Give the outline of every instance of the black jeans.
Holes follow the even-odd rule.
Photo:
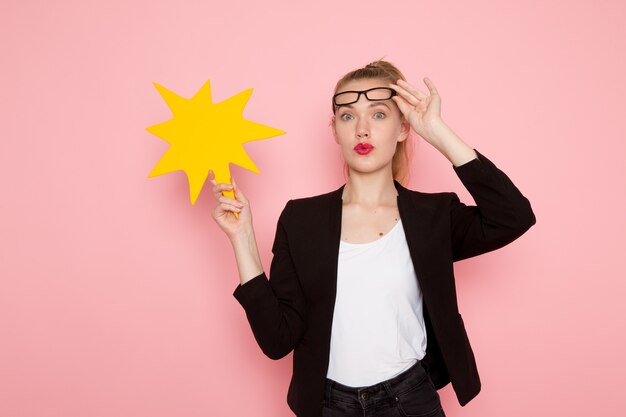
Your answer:
[[[425,370],[420,360],[412,367],[393,378],[368,387],[349,387],[327,378],[323,412],[323,417],[445,417],[438,394],[428,374]]]

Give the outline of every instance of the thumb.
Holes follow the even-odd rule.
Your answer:
[[[235,177],[231,177],[231,182],[233,186],[233,188],[234,194],[236,199],[244,203],[248,203],[247,199],[243,193],[239,188],[234,178]]]

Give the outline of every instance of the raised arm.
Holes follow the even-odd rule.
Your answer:
[[[513,183],[507,175],[485,156],[477,151],[478,158],[470,161],[458,167],[453,167],[456,173],[475,201],[477,206],[469,205],[460,202],[456,194],[452,193],[452,199],[450,208],[453,257],[455,261],[479,255],[502,247],[516,239],[529,229],[536,221],[534,213],[528,200]]]
[[[290,256],[286,230],[286,225],[289,214],[289,203],[284,209],[279,219],[273,249],[274,256],[271,264],[269,281],[263,270],[252,223],[252,217],[249,202],[234,180],[232,185],[216,183],[211,172],[209,178],[213,184],[213,190],[217,203],[212,214],[219,227],[224,231],[230,240],[235,254],[241,282],[234,291],[233,295],[243,307],[258,345],[265,354],[272,359],[279,359],[287,355],[299,342],[305,330],[305,303]],[[222,195],[222,191],[234,189],[234,199]],[[238,219],[233,213],[238,213]]]
[[[529,202],[506,175],[484,156],[465,143],[441,118],[441,98],[436,88],[429,78],[423,79],[429,90],[430,96],[402,80],[390,85],[399,93],[393,99],[411,126],[420,136],[443,154],[453,165],[455,171],[476,202],[477,206],[468,206],[460,202],[457,196],[453,193],[450,210],[451,216],[453,251],[454,260],[460,260],[499,248],[509,243],[521,235],[537,221]]]
[[[244,309],[254,335],[263,352],[272,359],[279,359],[285,356],[297,346],[305,332],[306,324],[306,303],[290,253],[287,232],[288,219],[290,215],[290,203],[287,203],[279,219],[272,251],[273,256],[270,268],[270,275],[269,280],[264,272],[247,283],[237,287],[233,294]]]
[[[252,216],[249,202],[243,193],[237,186],[236,182],[232,179],[233,185],[216,182],[213,171],[209,171],[209,179],[213,186],[212,192],[217,202],[212,212],[212,216],[218,225],[229,239],[233,248],[239,272],[241,284],[244,284],[263,272],[252,222]],[[225,196],[221,192],[233,190],[235,199]],[[238,212],[238,218],[233,214]]]

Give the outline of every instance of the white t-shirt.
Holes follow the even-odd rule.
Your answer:
[[[353,387],[369,386],[394,377],[410,367],[425,356],[427,339],[422,309],[422,295],[410,256],[402,224],[400,219],[389,233],[375,241],[361,244],[340,241],[337,283],[337,292],[332,327],[329,366],[327,377],[342,384]]]

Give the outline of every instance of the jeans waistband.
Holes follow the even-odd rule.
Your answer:
[[[393,378],[383,381],[371,386],[361,387],[353,387],[347,386],[333,380],[327,378],[326,383],[326,387],[327,391],[334,390],[353,396],[359,397],[362,393],[366,392],[371,395],[379,391],[384,391],[388,388],[393,389],[399,386],[404,382],[415,376],[418,373],[424,373],[425,371],[422,367],[421,361],[417,359],[417,362],[409,368]]]

